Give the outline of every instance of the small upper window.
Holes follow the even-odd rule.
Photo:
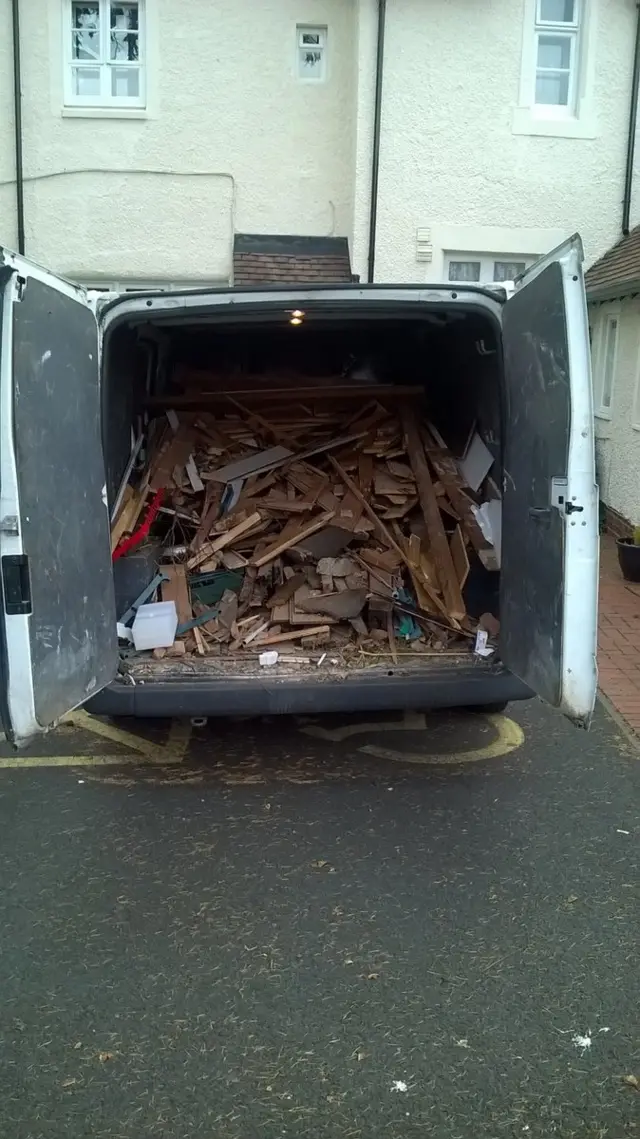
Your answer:
[[[82,3],[77,0],[68,0],[66,103],[74,106],[140,107],[145,105],[144,86],[142,28],[143,10],[142,0],[132,0],[126,3],[116,3],[112,0],[96,0],[92,3]]]
[[[297,61],[298,77],[306,80],[323,81],[326,76],[326,43],[327,29],[323,27],[311,27],[297,26]]]
[[[577,100],[580,17],[580,0],[537,0],[535,36],[535,77],[534,104],[539,107],[559,109],[564,112],[575,113]]]

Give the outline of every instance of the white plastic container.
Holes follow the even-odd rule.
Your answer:
[[[135,649],[139,651],[157,648],[167,648],[173,646],[178,622],[175,601],[171,601],[143,604],[138,608],[132,627],[133,638]]]

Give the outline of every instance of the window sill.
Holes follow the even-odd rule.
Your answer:
[[[516,107],[513,112],[512,123],[512,134],[537,136],[592,139],[598,138],[598,133],[594,119],[591,114],[585,114],[578,118],[553,118],[538,114],[530,107]]]
[[[599,420],[601,423],[606,424],[611,422],[611,412],[609,411],[595,410],[594,415],[595,419]]]
[[[61,116],[67,118],[116,119],[145,119],[149,117],[149,109],[142,107],[137,108],[125,107],[93,106],[62,106]]]

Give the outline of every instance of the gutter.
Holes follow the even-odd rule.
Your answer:
[[[20,25],[19,0],[12,0],[13,52],[14,106],[14,144],[15,152],[18,253],[24,256],[25,250],[24,189],[23,148],[22,125],[22,93]]]
[[[640,4],[638,4],[633,63],[632,83],[629,114],[625,177],[622,214],[622,232],[625,237],[630,233],[630,218],[633,177],[633,173],[639,92],[640,84]]]
[[[376,65],[374,121],[373,134],[370,203],[369,238],[368,255],[368,282],[373,284],[375,275],[375,259],[378,201],[379,168],[380,160],[381,126],[383,80],[384,58],[384,44],[386,20],[386,0],[378,0],[378,19]]]

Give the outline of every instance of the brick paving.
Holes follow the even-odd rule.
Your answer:
[[[640,733],[640,584],[625,582],[618,566],[615,538],[605,534],[601,541],[599,626],[598,637],[598,664],[600,688],[616,710],[635,731]]]

